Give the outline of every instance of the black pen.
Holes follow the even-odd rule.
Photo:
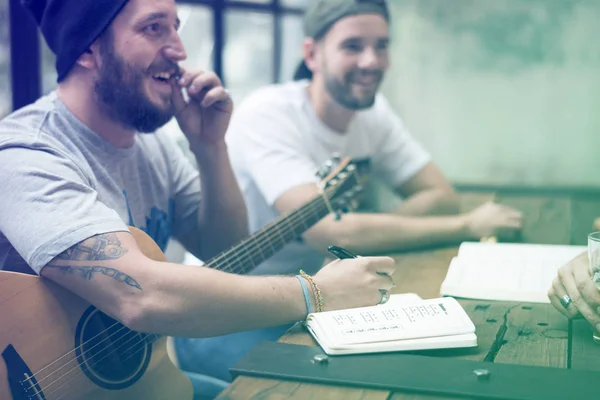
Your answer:
[[[338,246],[333,245],[328,247],[328,251],[339,259],[344,259],[355,258],[359,257],[357,255],[343,248]]]
[[[328,247],[328,251],[334,255],[340,260],[344,259],[357,258],[359,256],[353,253],[348,250],[338,246],[333,245]],[[380,275],[388,276],[390,275],[384,272],[375,272]],[[396,286],[394,282],[393,287],[395,287]]]

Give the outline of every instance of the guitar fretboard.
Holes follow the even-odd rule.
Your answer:
[[[329,209],[323,196],[318,196],[298,209],[282,217],[267,225],[234,247],[214,258],[207,263],[210,267],[227,272],[244,273],[252,269],[281,249],[288,243],[294,240],[309,228],[329,213]],[[325,196],[332,199],[336,194],[336,188],[332,187],[325,190]]]

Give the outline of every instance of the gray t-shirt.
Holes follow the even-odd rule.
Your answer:
[[[109,232],[126,230],[128,224],[147,232],[164,251],[170,237],[180,238],[197,227],[197,213],[200,202],[200,184],[198,173],[177,145],[164,133],[138,134],[132,147],[124,149],[114,147],[93,132],[73,115],[57,97],[54,92],[35,103],[13,113],[0,122],[0,251],[0,269],[23,271],[30,267],[39,274],[43,266],[68,248],[94,235]]]

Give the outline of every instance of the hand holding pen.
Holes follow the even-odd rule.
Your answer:
[[[391,277],[396,268],[394,260],[389,257],[358,256],[349,251],[338,246],[332,247],[328,250],[339,259],[326,265],[311,277],[315,284],[319,288],[324,311],[370,306],[387,302],[394,283]]]
[[[354,259],[359,257],[359,256],[348,250],[339,246],[333,245],[328,247],[328,251],[339,259],[341,260],[346,259]],[[386,303],[389,299],[390,294],[388,290],[383,289],[379,289],[382,295],[382,300],[381,298],[380,304]],[[377,271],[376,273],[379,275],[386,276],[392,281],[392,287],[396,286],[392,276],[386,272]]]

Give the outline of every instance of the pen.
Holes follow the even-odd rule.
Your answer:
[[[338,246],[333,245],[328,247],[328,251],[334,255],[339,259],[359,258],[357,257],[359,256],[353,253],[348,250]],[[387,273],[383,272],[375,272],[380,275],[389,276]],[[397,285],[393,284],[394,288]]]
[[[339,259],[357,258],[358,256],[355,254],[343,248],[338,246],[333,245],[328,247],[328,251],[338,258]]]

